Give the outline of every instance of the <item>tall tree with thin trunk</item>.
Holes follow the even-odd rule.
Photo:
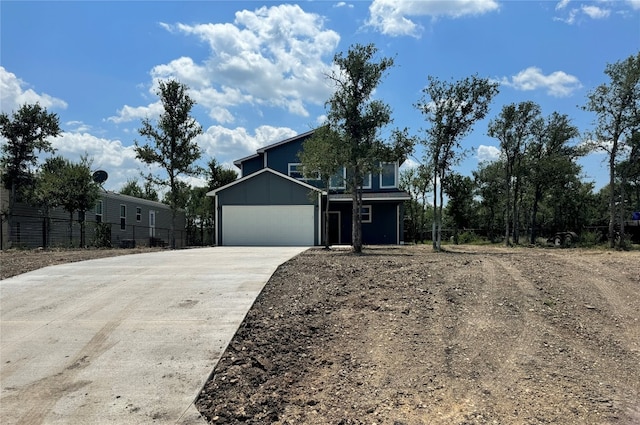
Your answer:
[[[37,103],[35,104],[24,104],[10,117],[4,113],[0,114],[0,135],[7,140],[2,146],[2,154],[0,161],[3,171],[2,180],[6,188],[10,190],[9,210],[7,214],[8,219],[9,239],[11,241],[12,223],[12,216],[16,200],[32,188],[35,180],[34,168],[37,163],[39,153],[44,152],[54,153],[49,138],[58,136],[60,132],[58,115],[49,112]]]
[[[178,177],[198,175],[201,169],[194,164],[201,156],[200,149],[193,139],[202,133],[202,128],[190,114],[195,103],[187,93],[188,89],[186,85],[174,80],[160,81],[158,92],[164,111],[155,124],[148,118],[144,119],[138,133],[154,144],[141,146],[136,141],[135,145],[136,157],[146,163],[158,165],[165,172],[166,176],[157,175],[153,177],[154,183],[169,188],[167,201],[172,211],[170,247],[175,249],[175,224],[178,210],[184,206],[184,200],[181,196],[183,187]]]
[[[505,245],[510,246],[510,218],[512,222],[513,242],[518,243],[518,235],[517,230],[519,221],[518,202],[520,191],[522,169],[521,165],[527,146],[536,130],[540,125],[542,119],[540,115],[540,108],[535,102],[527,101],[519,104],[510,104],[504,106],[499,116],[489,123],[488,135],[499,140],[505,168],[505,195],[506,199],[505,210]]]
[[[329,110],[327,116],[327,124],[337,136],[333,141],[342,144],[345,153],[344,164],[347,170],[347,188],[352,193],[352,250],[356,253],[362,253],[362,222],[361,218],[362,196],[362,182],[367,173],[377,171],[381,162],[396,160],[405,155],[412,147],[412,139],[408,138],[404,132],[393,132],[392,144],[380,138],[380,130],[392,122],[390,107],[380,100],[373,98],[375,90],[388,70],[393,64],[393,58],[376,58],[377,48],[372,44],[364,46],[357,44],[350,48],[346,54],[339,53],[334,56],[334,63],[338,68],[328,76],[335,86],[335,91],[327,103]]]
[[[309,138],[303,142],[303,150],[298,153],[303,169],[303,173],[306,178],[315,179],[320,179],[323,183],[327,195],[325,204],[324,217],[323,237],[325,249],[330,249],[329,233],[330,235],[329,220],[330,196],[331,178],[336,175],[344,164],[344,159],[347,153],[344,149],[345,145],[341,141],[338,134],[331,129],[327,124],[315,130],[314,134]]]
[[[596,113],[594,136],[596,148],[608,152],[610,193],[609,202],[609,225],[608,234],[611,248],[615,247],[616,200],[621,197],[620,190],[616,190],[616,167],[628,141],[634,133],[640,131],[640,52],[621,61],[607,65],[604,72],[610,79],[609,83],[602,84],[588,94],[588,100],[583,109]],[[621,224],[621,241],[624,237],[624,219]],[[625,199],[619,199],[620,205],[624,205]]]
[[[442,183],[453,166],[464,156],[464,152],[460,152],[462,139],[471,132],[474,124],[487,115],[491,101],[498,92],[498,84],[474,75],[461,80],[449,82],[440,80],[435,77],[428,76],[428,86],[423,89],[423,98],[414,106],[422,112],[430,126],[426,131],[426,138],[423,142],[426,148],[426,162],[433,164],[433,197],[434,220],[432,228],[433,232],[433,249],[437,251],[441,250],[441,241],[442,217],[444,194]]]

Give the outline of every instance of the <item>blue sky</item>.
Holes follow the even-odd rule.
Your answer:
[[[606,64],[624,59],[640,51],[640,0],[548,1],[451,0],[445,1],[301,1],[297,2],[253,1],[0,1],[0,111],[10,113],[25,102],[37,102],[59,115],[63,134],[52,142],[60,154],[75,161],[86,152],[93,160],[93,167],[110,173],[105,188],[116,191],[128,180],[149,169],[134,158],[133,141],[146,142],[137,133],[143,117],[156,117],[160,107],[155,93],[158,79],[176,78],[188,85],[197,104],[193,113],[205,131],[197,140],[204,154],[203,164],[213,157],[232,168],[233,160],[255,153],[257,148],[314,128],[322,122],[331,88],[326,79],[335,52],[346,52],[352,44],[375,43],[381,56],[394,57],[395,64],[375,94],[393,108],[394,127],[407,128],[416,135],[427,125],[415,106],[430,74],[443,80],[458,79],[474,74],[501,82],[500,93],[493,103],[489,118],[479,123],[462,144],[471,151],[458,170],[466,174],[497,154],[498,141],[486,135],[488,121],[507,104],[530,100],[539,104],[545,117],[555,111],[569,115],[582,133],[592,129],[593,115],[580,110],[590,90],[607,81],[604,71]],[[606,183],[606,166],[602,152],[583,159],[585,179],[600,188]],[[406,166],[422,159],[420,148]]]

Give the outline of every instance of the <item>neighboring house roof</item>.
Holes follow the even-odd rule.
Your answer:
[[[132,196],[126,195],[111,191],[100,192],[100,195],[106,198],[114,200],[142,205],[152,206],[156,208],[166,209],[170,209],[170,206],[164,203],[145,199]]]
[[[206,194],[206,196],[215,196],[219,192],[227,189],[233,186],[253,178],[263,173],[270,173],[306,188],[312,190],[325,194],[326,192],[318,188],[296,179],[289,176],[276,171],[270,168],[264,168],[254,173],[236,180],[226,185],[211,191]]]
[[[402,191],[396,192],[363,192],[362,197],[362,201],[393,201],[410,200],[411,196],[406,192]],[[340,194],[329,194],[329,201],[334,201],[343,202],[352,201],[352,193],[342,193]]]

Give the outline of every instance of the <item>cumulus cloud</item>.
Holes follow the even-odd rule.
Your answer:
[[[146,165],[135,158],[134,146],[124,146],[120,140],[105,139],[83,132],[63,132],[59,137],[52,139],[52,145],[56,150],[56,155],[60,155],[72,161],[79,161],[82,155],[87,155],[92,162],[92,170],[105,170],[109,175],[109,179],[104,185],[107,190],[119,190],[129,178],[139,178],[141,170],[146,170]]]
[[[490,162],[498,160],[500,156],[500,149],[494,146],[479,145],[477,149],[477,158],[479,162]]]
[[[4,67],[0,66],[0,112],[9,113],[18,109],[25,103],[30,104],[38,103],[42,106],[48,109],[58,108],[63,109],[67,109],[67,103],[63,100],[44,93],[38,93],[30,88],[26,88],[26,84],[14,74],[6,70]]]
[[[588,16],[593,19],[601,19],[605,18],[609,16],[611,12],[609,9],[605,9],[597,6],[589,5],[583,5],[581,9]]]
[[[582,87],[580,82],[577,77],[566,73],[562,71],[556,71],[548,75],[544,75],[541,69],[536,67],[530,67],[509,78],[503,78],[500,82],[504,85],[512,87],[517,90],[528,91],[543,89],[550,95],[556,97],[565,97],[569,96]]]
[[[470,0],[448,1],[410,1],[388,0],[374,0],[369,8],[370,16],[366,24],[385,34],[392,36],[408,36],[419,37],[422,28],[410,18],[414,17],[429,16],[433,18],[443,17],[458,18],[470,15],[480,15],[497,10],[500,6],[496,0]]]
[[[221,162],[232,162],[233,160],[255,154],[258,148],[295,136],[297,132],[289,128],[283,127],[263,126],[258,127],[252,135],[247,129],[240,127],[233,129],[216,125],[210,127],[202,134],[197,137],[196,141],[204,153],[210,157],[214,157]]]
[[[157,101],[157,102],[144,106],[134,107],[126,105],[120,110],[118,111],[118,115],[107,118],[107,120],[117,124],[147,118],[158,117],[164,110],[161,102]]]
[[[341,1],[333,5],[334,8],[346,7],[350,8],[354,8],[354,6],[353,4],[349,4],[343,1]]]
[[[176,78],[190,87],[190,94],[199,105],[204,107],[211,118],[222,124],[234,121],[233,108],[242,105],[282,108],[295,115],[308,116],[307,104],[321,105],[331,95],[331,87],[327,84],[325,76],[329,71],[333,55],[340,39],[338,33],[325,28],[324,19],[319,15],[306,12],[296,5],[285,4],[277,6],[262,7],[253,11],[245,10],[237,12],[233,23],[177,24],[160,24],[164,28],[172,33],[196,37],[208,45],[211,55],[199,64],[189,57],[178,58],[168,63],[155,66],[151,71],[152,90],[160,79]],[[115,122],[123,122],[138,118],[145,108],[125,107],[110,119]]]

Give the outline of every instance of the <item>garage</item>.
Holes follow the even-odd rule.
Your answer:
[[[315,214],[313,205],[224,205],[222,209],[222,244],[228,246],[314,246],[314,226]]]

